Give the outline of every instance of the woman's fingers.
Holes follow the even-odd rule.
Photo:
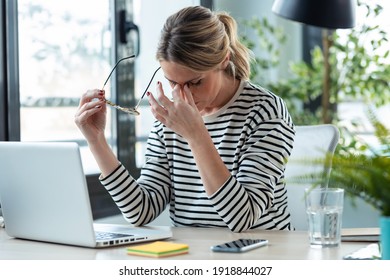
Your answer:
[[[153,111],[165,117],[171,111],[175,108],[178,108],[180,102],[184,102],[188,104],[192,107],[196,107],[193,97],[188,85],[186,85],[183,87],[177,84],[173,87],[172,92],[172,99],[169,99],[164,93],[161,82],[157,83],[157,99],[150,93],[148,92],[149,102]]]
[[[193,98],[193,96],[187,84],[186,83],[183,89],[183,92],[185,99],[191,106],[196,106],[195,102]]]
[[[156,87],[157,93],[157,100],[160,105],[165,108],[168,108],[172,106],[172,101],[166,96],[162,87],[161,81],[157,83],[157,89]]]
[[[104,91],[100,90],[89,90],[83,94],[80,100],[79,106],[76,112],[75,117],[75,122],[79,125],[86,122],[91,116],[95,114],[101,110],[105,108],[105,104]]]
[[[105,101],[103,100],[96,100],[98,101],[93,101],[83,104],[76,113],[76,117],[79,116],[83,116],[83,117],[92,115],[94,113],[97,111],[99,111],[104,105],[105,107]]]
[[[147,93],[148,97],[149,103],[151,107],[152,110],[156,113],[160,115],[163,115],[167,113],[167,110],[162,106],[159,103],[150,92]]]
[[[176,84],[173,89],[172,91],[172,95],[173,101],[175,101],[184,100],[185,98],[182,92],[181,87],[177,84]]]
[[[83,105],[90,102],[95,99],[99,99],[104,100],[105,96],[105,91],[103,90],[96,89],[92,90],[89,90],[83,94],[80,100],[79,106],[81,107]]]

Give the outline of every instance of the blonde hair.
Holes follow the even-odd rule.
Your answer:
[[[201,6],[194,6],[181,9],[167,19],[163,28],[157,50],[156,58],[160,61],[169,61],[177,63],[197,72],[204,72],[215,69],[229,56],[230,60],[225,70],[227,74],[237,79],[249,80],[250,71],[250,51],[239,41],[237,33],[237,23],[230,15],[225,12],[213,12],[206,8]]]

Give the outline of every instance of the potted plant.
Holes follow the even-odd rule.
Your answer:
[[[374,148],[369,144],[362,142],[360,143],[362,148],[360,150],[344,149],[338,149],[334,155],[330,155],[324,164],[331,164],[331,172],[327,174],[322,173],[316,174],[312,174],[300,180],[309,181],[315,186],[328,182],[328,186],[335,188],[343,188],[346,194],[353,199],[360,198],[378,210],[381,215],[379,224],[381,235],[380,249],[383,259],[390,260],[390,130],[383,123],[378,120],[373,111],[369,111],[369,118],[374,128],[376,138],[379,143],[379,148]]]

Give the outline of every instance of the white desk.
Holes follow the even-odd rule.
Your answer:
[[[189,244],[189,254],[170,257],[167,259],[198,260],[219,260],[223,259],[240,260],[285,260],[328,259],[339,260],[345,255],[355,251],[368,245],[370,243],[358,242],[342,242],[340,246],[335,248],[316,249],[309,246],[307,232],[301,231],[292,232],[278,231],[270,231],[254,230],[243,233],[233,233],[226,229],[202,228],[172,228],[173,238],[168,240],[176,242]],[[132,256],[126,254],[126,246],[100,249],[93,249],[64,245],[52,244],[40,242],[15,239],[8,236],[3,228],[0,228],[0,259],[15,260],[79,260],[108,259],[112,260],[149,259],[151,258]],[[244,253],[237,254],[227,253],[215,253],[210,250],[210,246],[224,242],[233,240],[238,238],[263,238],[269,240],[269,245]]]

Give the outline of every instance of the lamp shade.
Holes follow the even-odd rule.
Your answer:
[[[272,7],[272,11],[276,14],[282,17],[295,21],[307,24],[330,29],[347,28],[355,27],[356,17],[356,12],[357,0],[275,0]]]

